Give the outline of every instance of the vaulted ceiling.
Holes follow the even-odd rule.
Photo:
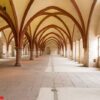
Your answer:
[[[39,44],[39,41],[44,42],[46,42],[47,45],[56,44],[60,41],[61,42],[68,42],[71,40],[73,41],[82,38],[84,39],[85,36],[87,36],[87,34],[91,24],[92,24],[92,27],[97,28],[98,24],[98,22],[100,19],[100,12],[99,14],[100,8],[100,0],[0,0],[0,5],[10,17],[17,31],[15,34],[19,33],[20,32],[24,32],[20,30],[27,30],[26,35],[27,36],[31,39],[38,39],[36,40]],[[9,29],[9,27],[8,23],[1,17],[0,18],[0,27],[2,31],[2,27],[5,31],[3,32],[8,34],[5,35],[11,34],[11,29]],[[18,34],[20,35],[22,33]],[[16,34],[15,36],[17,37]],[[8,29],[6,29],[7,27]]]

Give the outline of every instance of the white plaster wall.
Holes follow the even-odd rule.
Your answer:
[[[89,30],[88,44],[88,54],[89,60],[88,65],[91,67],[97,67],[98,51],[98,37],[96,35],[96,30],[97,32],[96,27],[94,27],[92,26],[93,24],[91,26]]]
[[[72,57],[73,55],[72,56],[73,52],[71,51],[70,44],[68,42],[67,47],[67,57],[70,59],[74,58]]]
[[[96,4],[95,8],[93,12],[90,25],[89,29],[88,42],[88,47],[87,54],[88,62],[87,60],[88,66],[93,67],[97,67],[98,52],[98,36],[100,33],[99,34],[100,30],[99,27],[100,29],[100,1],[98,0]]]

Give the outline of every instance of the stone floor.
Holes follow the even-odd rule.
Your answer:
[[[11,60],[6,59],[5,61],[0,60],[0,96],[4,96],[5,100],[90,100],[100,100],[100,73],[99,69],[93,68],[82,67],[82,64],[78,64],[77,62],[71,61],[69,59],[58,56],[53,55],[51,56],[44,56],[37,58],[33,61],[28,61],[30,60],[25,59],[22,61],[22,65],[21,67],[17,67],[13,66],[14,64],[14,59],[9,59]]]

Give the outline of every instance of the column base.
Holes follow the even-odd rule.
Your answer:
[[[30,58],[31,61],[35,59],[34,58]]]
[[[36,55],[36,58],[38,58],[38,55]]]
[[[21,67],[21,64],[19,63],[15,63],[16,68],[17,67]]]

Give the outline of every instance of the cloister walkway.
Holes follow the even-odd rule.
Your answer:
[[[79,63],[70,60],[66,58],[64,58],[60,56],[55,55],[52,55],[48,56],[42,56],[38,58],[37,57],[34,61],[30,61],[26,59],[23,59],[21,67],[15,67],[13,66],[14,62],[14,59],[4,61],[0,61],[0,96],[4,96],[5,100],[100,100],[100,72],[99,70],[95,68],[91,68],[83,67],[82,64],[77,64]]]

